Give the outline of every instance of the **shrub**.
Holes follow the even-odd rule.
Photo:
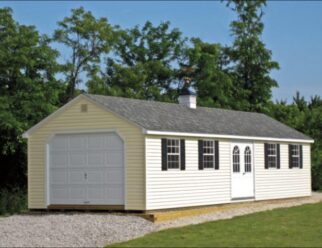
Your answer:
[[[3,189],[0,190],[0,215],[19,213],[25,210],[27,210],[27,196],[25,190],[20,189],[16,188],[11,190]]]

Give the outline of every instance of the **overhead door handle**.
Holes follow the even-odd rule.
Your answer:
[[[85,171],[84,176],[84,178],[87,179],[87,173]]]

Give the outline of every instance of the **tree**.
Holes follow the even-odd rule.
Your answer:
[[[24,141],[21,136],[24,131],[52,112],[58,104],[59,94],[63,88],[59,81],[54,78],[58,68],[56,61],[58,53],[49,46],[49,39],[45,36],[40,36],[35,27],[21,25],[15,21],[12,16],[12,10],[8,8],[4,8],[0,10],[0,120],[0,166],[1,170],[0,177],[0,187],[16,185],[21,186],[25,186],[26,182],[26,146]]]
[[[238,18],[230,24],[232,34],[234,38],[232,46],[226,48],[226,53],[228,57],[228,66],[233,77],[235,90],[234,92],[234,96],[240,107],[238,108],[245,110],[258,111],[262,111],[267,107],[272,95],[271,89],[278,86],[277,82],[270,77],[269,73],[274,69],[279,69],[279,64],[271,59],[272,54],[261,40],[261,35],[263,31],[264,25],[261,19],[264,13],[263,8],[266,4],[266,0],[249,1],[235,0],[231,0],[226,4],[229,6],[237,13]]]
[[[91,12],[86,11],[82,8],[73,9],[70,17],[65,17],[62,21],[58,23],[59,27],[54,34],[54,40],[62,44],[71,50],[70,58],[66,60],[66,61],[62,68],[66,77],[67,87],[64,102],[67,102],[75,96],[75,90],[81,81],[81,74],[88,71],[90,66],[99,64],[104,53],[108,52],[113,44],[114,36],[113,28],[108,22],[106,18],[102,18],[96,19]]]
[[[322,102],[320,97],[316,96],[312,97],[310,101],[306,101],[304,97],[303,98],[298,91],[293,99],[293,103],[288,104],[285,102],[276,102],[275,104],[271,104],[269,111],[267,113],[276,119],[284,123],[313,138],[314,142],[311,147],[312,167],[312,190],[321,190],[322,188],[322,132],[321,134],[322,126]]]
[[[175,76],[176,72],[175,65],[177,65],[186,41],[178,29],[170,29],[170,22],[162,23],[157,26],[153,26],[151,22],[146,22],[142,28],[136,27],[126,30],[118,30],[118,38],[115,48],[115,57],[107,59],[106,68],[102,70],[96,67],[92,68],[91,79],[88,84],[89,92],[96,93],[129,97],[134,98],[170,101],[174,101],[174,93],[173,88],[176,88]]]
[[[232,81],[229,75],[222,68],[222,47],[218,44],[212,44],[203,42],[199,39],[193,38],[191,41],[193,46],[185,50],[186,57],[186,61],[181,64],[181,71],[179,74],[179,78],[189,77],[192,81],[191,86],[194,88],[198,96],[198,105],[201,106],[216,107],[231,108],[233,104],[232,93],[233,89]],[[188,67],[190,70],[186,71]]]

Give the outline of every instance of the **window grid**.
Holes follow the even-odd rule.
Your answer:
[[[300,146],[298,145],[291,145],[291,159],[292,167],[298,167],[299,169],[300,165]]]
[[[180,165],[180,140],[178,139],[168,139],[167,142],[167,165],[168,169],[179,169]]]
[[[251,171],[251,151],[249,146],[248,145],[245,149],[244,155],[245,171],[246,173],[250,173]]]
[[[235,146],[233,150],[233,172],[235,173],[239,173],[240,171],[240,152],[238,146]]]
[[[277,168],[277,145],[275,144],[268,144],[267,154],[268,160],[268,167],[271,168]]]
[[[214,156],[215,154],[214,141],[208,140],[204,140],[203,143],[203,167],[206,168],[214,168]]]

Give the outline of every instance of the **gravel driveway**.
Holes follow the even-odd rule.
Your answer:
[[[16,215],[0,219],[0,247],[78,247],[102,247],[109,243],[127,240],[146,234],[155,230],[156,226],[152,223],[140,217],[127,215],[117,215],[102,213],[98,214],[94,213],[64,213],[54,214]]]
[[[278,201],[266,202],[258,202],[250,203],[245,206],[197,216],[188,217],[170,221],[154,224],[142,218],[133,215],[100,213],[55,213],[20,215],[16,215],[4,218],[0,218],[0,247],[84,247],[101,247],[108,244],[127,240],[142,236],[148,233],[168,228],[200,223],[207,221],[231,218],[237,216],[262,211],[285,207],[289,207],[322,201],[322,193],[313,193],[312,197],[297,199],[290,199]]]

